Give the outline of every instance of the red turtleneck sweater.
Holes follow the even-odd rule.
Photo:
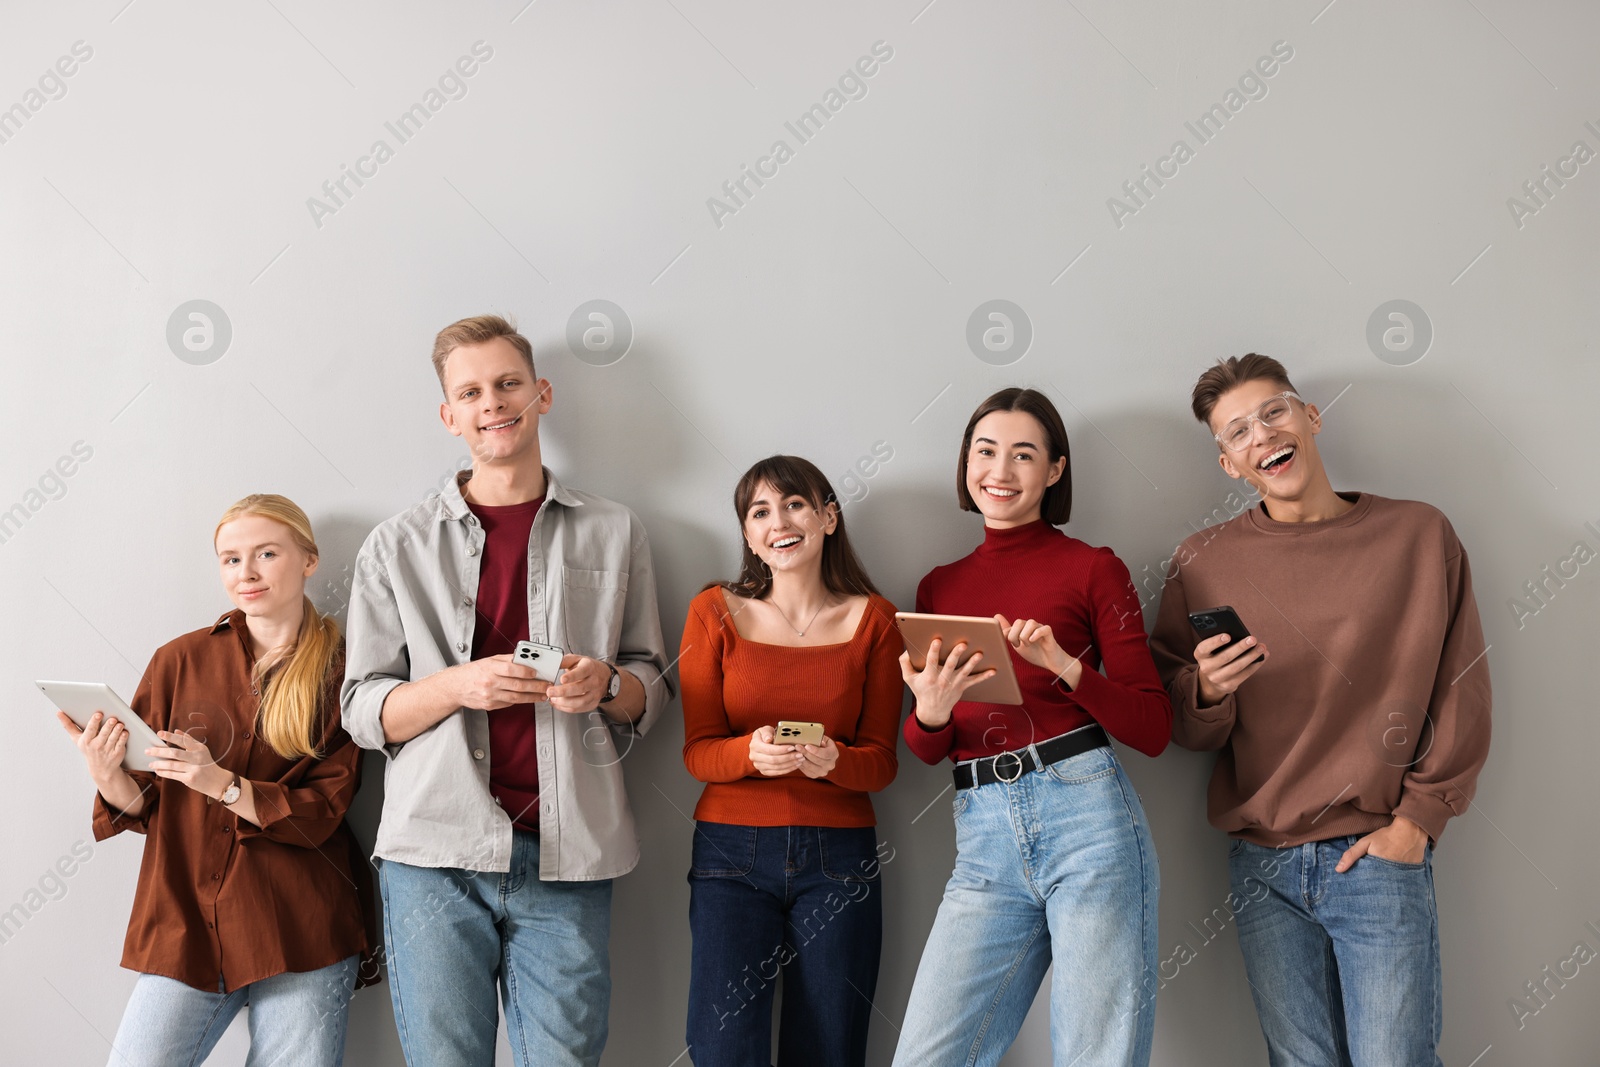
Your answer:
[[[984,542],[964,559],[933,569],[918,585],[915,610],[926,613],[1033,619],[1051,626],[1056,641],[1084,664],[1077,690],[1070,690],[1049,671],[1030,664],[1013,650],[1010,655],[1024,699],[1021,706],[965,701],[956,704],[950,722],[937,731],[924,727],[913,712],[902,731],[911,750],[928,764],[949,758],[960,761],[1022,748],[1098,721],[1115,739],[1153,757],[1161,753],[1171,736],[1172,707],[1149,652],[1139,601],[1126,567],[1109,548],[1089,546],[1040,520],[1010,529],[985,528]]]

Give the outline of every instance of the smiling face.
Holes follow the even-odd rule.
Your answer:
[[[317,570],[318,560],[299,546],[291,529],[285,524],[258,514],[246,514],[220,525],[215,541],[222,583],[231,601],[249,617],[266,617],[297,612],[301,609],[306,579]]]
[[[1251,421],[1246,446],[1237,452],[1221,447],[1218,461],[1228,476],[1246,481],[1264,497],[1289,501],[1300,500],[1327,481],[1315,440],[1323,425],[1317,408],[1290,397],[1286,400],[1291,410],[1287,420],[1276,426],[1267,426],[1258,419]],[[1279,382],[1258,379],[1242,383],[1219,396],[1208,422],[1214,435],[1236,419],[1246,419],[1285,388]]]
[[[456,346],[447,356],[442,375],[445,397],[439,412],[449,432],[466,440],[476,464],[509,463],[531,451],[536,455],[539,417],[550,410],[552,397],[549,381],[535,378],[531,366],[513,344],[501,336],[482,343]]]
[[[1061,479],[1067,464],[1066,456],[1050,461],[1045,429],[1033,415],[1018,411],[995,411],[984,416],[974,427],[966,458],[966,489],[989,527],[1008,528],[1040,519],[1045,490]]]
[[[781,571],[797,571],[809,568],[820,570],[825,539],[836,528],[838,521],[837,505],[830,502],[820,512],[813,502],[800,494],[781,495],[771,483],[763,480],[757,486],[743,520],[743,533],[750,550],[776,574]]]

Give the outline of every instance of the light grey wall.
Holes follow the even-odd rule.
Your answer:
[[[0,682],[13,755],[0,783],[0,909],[23,908],[0,948],[0,998],[10,1019],[0,1063],[102,1062],[133,979],[117,966],[142,843],[118,838],[50,873],[88,834],[89,781],[30,679],[100,677],[130,694],[152,649],[223,610],[208,534],[224,505],[250,490],[284,491],[310,511],[327,552],[317,601],[337,611],[364,532],[440,483],[463,454],[433,415],[439,396],[426,359],[433,332],[460,316],[492,310],[518,315],[556,389],[543,440],[564,480],[629,503],[650,527],[670,642],[697,588],[735,565],[730,487],[747,464],[777,450],[808,455],[835,479],[866,562],[892,599],[907,604],[920,574],[976,544],[980,526],[952,503],[951,471],[964,417],[989,390],[1019,382],[1050,391],[1072,432],[1077,508],[1069,533],[1115,549],[1140,579],[1194,526],[1227,516],[1231,488],[1185,406],[1192,378],[1214,358],[1256,349],[1285,359],[1308,398],[1330,409],[1324,447],[1337,486],[1432,501],[1450,515],[1470,553],[1497,694],[1495,743],[1474,810],[1454,822],[1436,858],[1446,986],[1445,1062],[1486,1066],[1594,1063],[1600,963],[1580,967],[1535,1016],[1512,1012],[1525,984],[1600,943],[1594,655],[1599,563],[1562,562],[1600,549],[1600,481],[1594,466],[1596,240],[1600,239],[1600,162],[1582,164],[1540,207],[1520,186],[1600,138],[1595,8],[1566,2],[985,3],[951,0],[753,6],[712,0],[424,4],[100,0],[7,8],[0,38],[0,105],[23,104],[0,148],[0,326],[6,371],[0,529]],[[1155,1063],[1204,1067],[1266,1062],[1231,928],[1209,945],[1195,930],[1226,895],[1224,842],[1202,815],[1209,757],[1171,750],[1155,762],[1127,752],[1163,861],[1162,954],[1195,953],[1160,994]],[[694,799],[673,715],[626,759],[645,859],[616,890],[613,1031],[607,1064],[668,1066],[682,1051],[688,951],[686,870]],[[908,757],[877,809],[894,858],[885,869],[887,932],[871,1055],[887,1064],[923,940],[952,860],[946,772]],[[595,298],[623,308],[635,334],[623,359],[568,348],[568,317]],[[880,40],[894,53],[806,144],[786,128]],[[386,128],[480,40],[493,52],[406,144]],[[356,998],[348,1063],[399,1061],[386,991]],[[980,360],[967,341],[969,316],[995,298],[1021,307],[1033,339]],[[1277,66],[1207,144],[1187,129],[1281,41],[1293,57]],[[232,326],[227,349],[169,346],[168,321],[197,298],[214,302]],[[1368,320],[1397,298],[1421,308],[1433,340],[1394,352],[1368,344]],[[732,214],[707,204],[782,139],[794,154]],[[307,204],[382,138],[393,154],[327,213]],[[1194,155],[1139,204],[1120,191],[1181,138]],[[1047,1017],[1037,1009],[1007,1063],[1047,1062]],[[880,441],[894,456],[852,490],[843,476]],[[43,75],[80,40],[93,53],[58,84]],[[370,836],[379,794],[376,763],[354,819]],[[93,453],[57,483],[45,474],[77,444]],[[215,1062],[242,1061],[238,1027]]]

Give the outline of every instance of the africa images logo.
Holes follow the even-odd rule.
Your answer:
[[[369,180],[377,176],[380,167],[395,157],[397,146],[403,146],[416,136],[427,122],[445,107],[448,102],[465,98],[469,91],[468,81],[494,56],[494,49],[481,39],[471,45],[471,55],[462,55],[438,77],[436,84],[428,87],[419,99],[383,127],[395,138],[396,147],[381,137],[372,142],[367,153],[358,157],[353,166],[341,163],[340,174],[321,183],[322,197],[307,197],[306,205],[315,227],[321,229],[324,217],[337,214]]]
[[[723,227],[725,217],[737,214],[766,182],[776,177],[781,167],[795,157],[797,147],[806,144],[820,133],[825,125],[851,101],[865,99],[869,90],[868,82],[894,55],[894,49],[882,39],[872,45],[869,55],[863,55],[837,79],[837,84],[826,89],[819,102],[812,105],[791,122],[786,120],[783,127],[796,139],[793,147],[783,138],[776,139],[765,154],[755,159],[754,166],[742,165],[739,175],[722,183],[721,191],[726,198],[710,197],[705,201],[711,218],[718,229]]]

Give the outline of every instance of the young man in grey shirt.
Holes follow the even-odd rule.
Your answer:
[[[350,606],[342,706],[345,727],[359,745],[386,753],[385,798],[377,839],[392,1001],[406,1061],[419,1067],[477,1067],[493,1063],[498,1024],[497,996],[504,1004],[510,1042],[517,1065],[597,1065],[607,1036],[610,987],[608,952],[611,880],[637,865],[638,841],[621,771],[620,759],[672,698],[647,535],[628,508],[563,485],[542,463],[538,420],[552,409],[551,383],[537,377],[528,341],[499,316],[479,316],[447,326],[436,338],[433,361],[445,394],[440,419],[472,449],[473,469],[371,532],[359,555]],[[557,682],[544,682],[512,653],[522,639],[563,649]]]

